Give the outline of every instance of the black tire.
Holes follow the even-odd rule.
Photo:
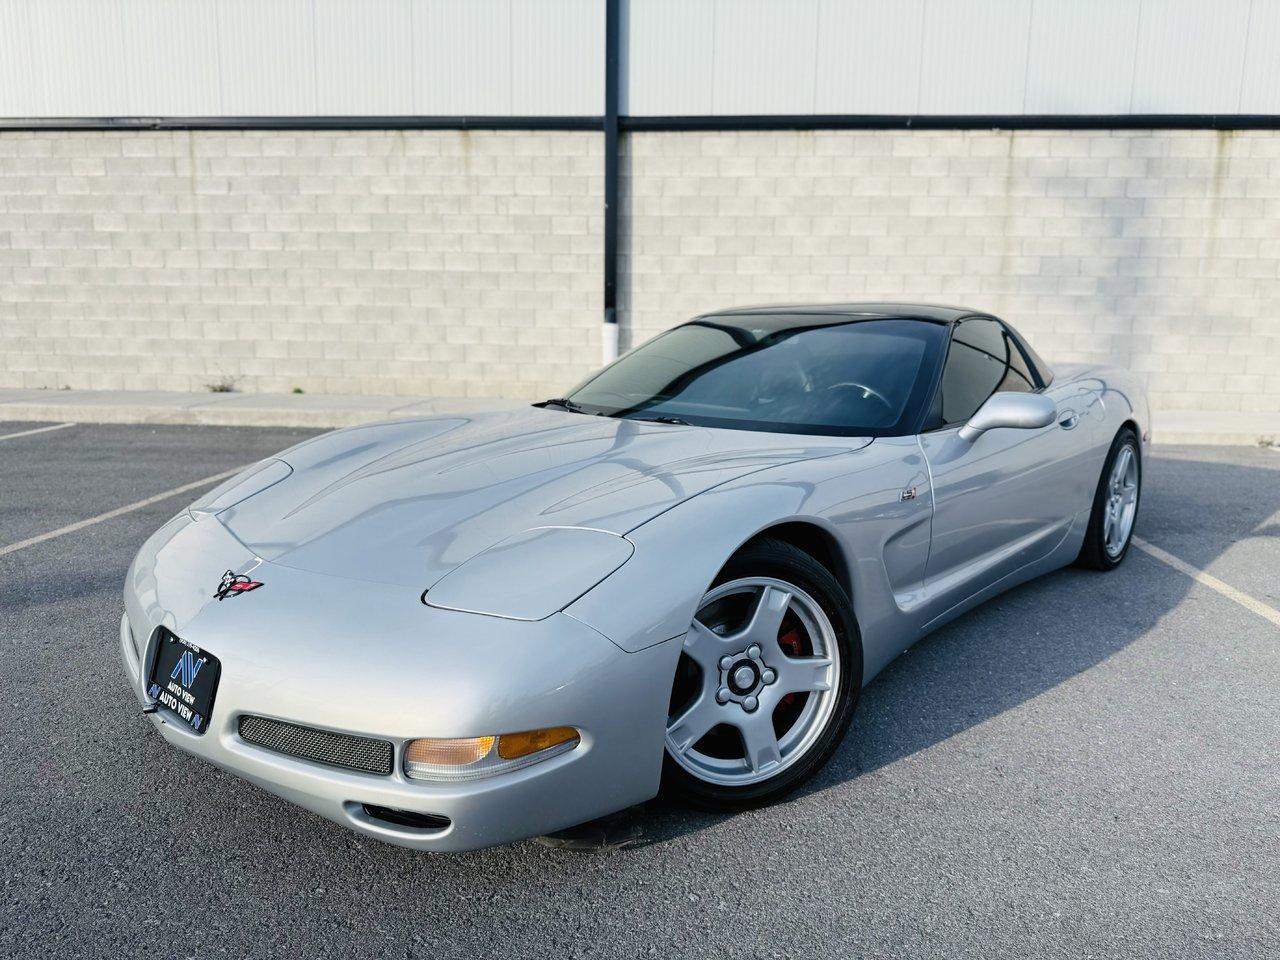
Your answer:
[[[1105,572],[1115,569],[1126,557],[1130,547],[1141,501],[1142,475],[1143,468],[1140,447],[1136,433],[1127,425],[1119,431],[1113,440],[1099,478],[1084,541],[1076,562],[1079,567]],[[1137,469],[1137,494],[1135,504],[1134,524],[1118,555],[1113,556],[1106,550],[1104,540],[1104,528],[1108,497],[1108,481],[1119,454],[1127,446],[1131,448]]]
[[[674,761],[669,752],[664,752],[663,792],[703,809],[725,812],[762,806],[776,801],[810,779],[824,765],[839,744],[850,723],[859,698],[862,682],[863,653],[860,633],[846,592],[830,571],[809,554],[787,542],[765,537],[745,545],[725,566],[711,586],[749,577],[769,577],[797,586],[818,603],[834,627],[836,655],[841,659],[835,703],[825,727],[802,756],[768,780],[749,785],[733,786],[714,784],[701,780]]]

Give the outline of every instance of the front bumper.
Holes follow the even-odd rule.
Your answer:
[[[629,654],[589,627],[562,613],[533,623],[427,608],[413,592],[400,587],[338,579],[263,562],[252,573],[266,587],[226,601],[208,601],[223,563],[201,562],[202,583],[191,580],[191,550],[228,558],[239,545],[216,521],[174,521],[162,547],[149,544],[130,570],[120,634],[121,656],[139,704],[147,705],[145,682],[161,625],[214,654],[223,662],[215,704],[206,732],[198,734],[163,709],[148,715],[166,741],[348,828],[403,846],[440,851],[468,850],[552,832],[644,801],[658,792],[664,723],[672,667],[669,643]],[[574,750],[508,773],[464,783],[436,783],[405,778],[402,762],[405,743],[418,737],[470,737],[562,725],[577,727],[583,739]],[[365,774],[293,758],[247,742],[239,736],[239,720],[246,713],[394,743],[395,761],[390,776]],[[438,826],[407,826],[378,817],[370,806],[447,818]]]

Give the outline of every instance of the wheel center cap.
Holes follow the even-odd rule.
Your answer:
[[[735,693],[744,694],[750,691],[756,686],[758,679],[758,674],[753,664],[745,662],[735,667],[731,672],[729,678],[731,687]]]

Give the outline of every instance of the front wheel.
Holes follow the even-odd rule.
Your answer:
[[[861,685],[862,649],[848,596],[830,572],[808,554],[781,540],[763,539],[745,547],[727,565],[703,599],[684,644],[673,688],[667,725],[664,785],[703,807],[728,810],[769,803],[811,777],[833,752],[851,719]]]

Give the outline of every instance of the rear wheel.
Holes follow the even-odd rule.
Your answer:
[[[765,539],[746,546],[727,565],[703,599],[686,639],[673,687],[667,726],[664,785],[698,804],[716,809],[732,809],[772,802],[813,775],[834,750],[851,719],[861,685],[861,643],[846,594],[828,570],[806,553],[781,540]]]
[[[1080,566],[1102,571],[1109,571],[1119,565],[1126,555],[1130,544],[1140,501],[1141,479],[1141,464],[1137,437],[1132,429],[1125,427],[1114,438],[1098,484],[1085,540],[1077,560]]]

